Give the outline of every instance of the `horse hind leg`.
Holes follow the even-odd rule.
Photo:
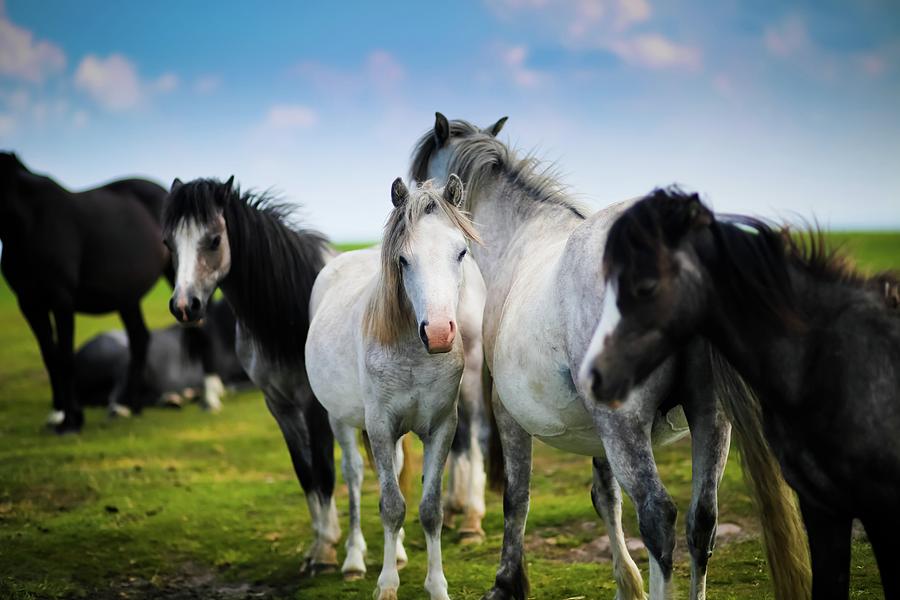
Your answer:
[[[691,600],[705,600],[707,568],[715,543],[718,516],[717,503],[718,487],[726,465],[730,442],[731,426],[716,402],[706,346],[692,358],[702,362],[689,369],[683,388],[684,400],[682,404],[691,431],[692,467],[692,497],[686,520],[687,530],[687,543],[691,558]]]
[[[900,520],[886,512],[875,519],[865,519],[863,523],[879,568],[884,596],[886,600],[900,600],[900,569],[896,569],[900,562]]]
[[[60,389],[57,346],[53,333],[49,310],[39,308],[29,301],[19,298],[19,304],[20,308],[34,335],[37,340],[43,361],[48,374],[48,378],[51,386],[52,402],[52,410],[46,421],[47,427],[56,427],[63,423],[65,416]]]
[[[333,419],[330,419],[332,428],[342,451],[342,472],[348,489],[349,527],[349,533],[345,544],[346,552],[346,557],[341,569],[344,579],[350,581],[363,578],[366,572],[365,558],[367,546],[361,530],[360,503],[364,466],[357,443],[356,430]]]
[[[617,585],[616,600],[644,600],[643,580],[640,571],[627,550],[622,523],[622,500],[620,486],[613,476],[609,463],[605,457],[595,457],[592,462],[593,468],[593,482],[591,492],[592,503],[598,515],[603,519],[608,533],[613,563],[613,570]]]

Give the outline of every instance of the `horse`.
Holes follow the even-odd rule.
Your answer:
[[[743,450],[753,456],[766,441],[773,448],[787,480],[797,492],[811,556],[814,600],[848,598],[852,519],[862,521],[879,566],[885,598],[900,599],[900,517],[897,510],[900,497],[900,331],[900,279],[889,274],[863,277],[841,253],[828,249],[820,232],[798,234],[758,219],[741,216],[718,217],[697,196],[670,189],[655,191],[618,216],[606,242],[603,264],[610,299],[584,361],[585,384],[602,403],[631,403],[631,390],[687,340],[699,335],[708,340],[739,375],[732,378],[736,392],[726,405],[735,418],[765,432]]]
[[[17,298],[19,307],[37,339],[51,385],[54,412],[48,422],[60,433],[79,432],[85,419],[73,393],[74,312],[93,314],[118,312],[125,327],[130,349],[126,381],[116,402],[127,405],[135,412],[140,412],[141,382],[149,336],[140,308],[140,300],[152,287],[163,273],[170,259],[162,241],[159,220],[165,189],[152,182],[140,179],[124,179],[78,193],[70,192],[48,177],[32,173],[13,153],[0,153],[0,238],[3,244],[1,270]]]
[[[201,352],[196,343],[197,336],[190,334],[196,330],[176,325],[151,331],[143,376],[144,386],[142,404],[160,403],[176,406],[193,397],[199,396],[205,409],[216,411],[221,408],[221,398],[226,386],[239,386],[249,381],[234,351],[235,321],[232,311],[223,299],[211,306],[201,326],[205,337],[209,342],[213,365],[213,374],[205,373]],[[128,338],[123,331],[117,330],[99,334],[85,343],[74,355],[74,388],[77,401],[82,406],[96,405],[117,407],[120,412],[128,408],[116,405],[115,400],[126,381],[129,358]]]
[[[419,512],[427,543],[428,569],[424,586],[432,600],[449,600],[442,564],[440,539],[442,526],[441,478],[457,427],[457,400],[466,360],[465,337],[479,338],[485,286],[474,263],[468,255],[468,241],[478,241],[476,230],[462,212],[463,186],[459,178],[451,175],[444,188],[434,188],[429,182],[408,191],[401,178],[395,179],[390,193],[394,208],[389,215],[381,247],[346,253],[331,261],[317,277],[310,302],[311,324],[306,346],[308,376],[314,392],[330,413],[331,424],[343,451],[345,479],[349,488],[351,533],[348,539],[344,575],[363,576],[365,545],[359,522],[359,503],[362,472],[355,431],[364,428],[369,438],[381,489],[380,508],[385,537],[383,565],[374,596],[379,600],[396,600],[399,583],[397,564],[402,548],[402,528],[406,506],[397,478],[401,462],[396,452],[401,436],[413,430],[424,443],[423,489]],[[480,354],[474,372],[480,383]]]
[[[703,343],[693,342],[663,364],[633,394],[626,409],[616,411],[590,400],[590,391],[580,387],[577,373],[603,308],[605,291],[598,263],[609,227],[628,204],[615,205],[592,214],[573,200],[556,177],[532,157],[521,158],[497,138],[506,121],[505,117],[484,129],[437,113],[434,126],[418,142],[412,155],[411,179],[444,181],[451,172],[459,175],[467,188],[466,206],[486,243],[471,250],[487,285],[483,338],[485,358],[493,378],[492,405],[503,453],[504,483],[504,536],[499,570],[486,599],[526,598],[528,587],[524,558],[524,533],[529,500],[533,436],[563,450],[593,457],[592,505],[609,530],[618,598],[644,599],[642,575],[626,549],[621,516],[621,483],[637,508],[641,534],[650,555],[650,598],[666,598],[671,596],[676,507],[662,484],[653,458],[651,442],[662,443],[682,437],[691,427],[693,476],[692,498],[687,517],[687,540],[691,558],[691,598],[705,598],[707,568],[714,541],[717,517],[717,491],[730,443],[730,424],[717,407],[711,362]],[[768,548],[791,575],[798,569],[789,559],[797,541],[783,539]],[[779,473],[769,469],[766,492],[776,511],[792,511],[775,480]],[[777,572],[774,581],[781,597],[796,596],[803,577],[783,577]]]
[[[212,293],[220,287],[237,320],[235,350],[249,379],[262,390],[267,406],[282,431],[298,479],[306,497],[315,536],[301,567],[301,572],[310,575],[337,567],[336,543],[341,536],[333,494],[335,478],[333,450],[334,439],[326,411],[313,394],[306,376],[304,347],[309,326],[308,300],[317,274],[334,253],[326,239],[317,232],[297,228],[292,222],[293,206],[267,195],[241,191],[232,177],[226,182],[200,178],[186,183],[175,179],[163,205],[163,233],[176,267],[175,285],[168,308],[181,324],[194,324],[204,318]]]

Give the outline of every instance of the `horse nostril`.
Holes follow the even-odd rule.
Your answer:
[[[201,303],[199,298],[195,296],[191,298],[190,305],[190,309],[192,312],[196,312],[200,310],[201,306]]]
[[[455,321],[451,320],[449,323],[450,331],[451,334],[454,334],[456,330],[456,325]]]
[[[591,371],[592,380],[591,383],[591,390],[595,397],[599,399],[603,384],[603,381],[601,373],[595,366]]]
[[[174,296],[170,298],[169,305],[169,309],[171,314],[177,317],[179,315],[178,314],[175,302]]]
[[[425,328],[428,324],[427,320],[420,322],[419,333],[420,338],[427,349],[429,346],[428,339]]]

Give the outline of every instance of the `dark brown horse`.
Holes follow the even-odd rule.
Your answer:
[[[83,423],[83,414],[73,395],[73,345],[75,312],[94,314],[118,312],[127,331],[131,353],[127,384],[119,401],[137,411],[141,410],[139,389],[148,343],[148,332],[140,310],[140,298],[150,290],[171,262],[163,242],[159,223],[165,190],[152,182],[138,179],[119,180],[79,193],[70,192],[48,177],[31,173],[14,153],[0,153],[0,239],[3,243],[2,272],[17,297],[20,308],[37,339],[51,384],[54,410],[63,413],[55,428],[58,433],[79,431]]]
[[[732,377],[733,393],[720,396],[739,433],[755,422],[760,434],[757,440],[742,438],[742,458],[746,465],[758,459],[760,445],[770,444],[789,484],[797,491],[811,556],[813,600],[848,598],[852,519],[863,522],[879,567],[885,599],[900,599],[900,327],[900,280],[888,273],[869,278],[858,273],[842,255],[827,249],[820,234],[801,235],[750,217],[722,217],[713,214],[695,195],[659,189],[624,212],[611,228],[604,254],[604,275],[612,290],[611,310],[603,313],[583,370],[589,375],[594,396],[606,402],[628,402],[629,392],[658,364],[697,334],[707,339],[743,379]]]

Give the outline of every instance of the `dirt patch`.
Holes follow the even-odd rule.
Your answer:
[[[610,562],[612,559],[609,535],[599,535],[601,525],[597,522],[587,521],[563,527],[546,528],[527,535],[525,545],[528,554],[568,563],[583,563]],[[716,541],[716,548],[738,541],[754,537],[752,533],[745,531],[741,526],[731,523],[720,523],[717,530]],[[626,546],[634,559],[643,560],[647,558],[646,548],[640,538],[626,537]],[[675,556],[676,560],[688,559],[687,548],[683,540],[679,540],[676,546]]]
[[[289,597],[292,590],[276,588],[262,583],[234,582],[224,581],[216,572],[197,566],[188,566],[179,574],[165,577],[155,576],[150,579],[131,577],[113,583],[110,588],[92,591],[89,596],[98,600],[145,600],[154,599],[177,600],[247,600],[259,598]]]

